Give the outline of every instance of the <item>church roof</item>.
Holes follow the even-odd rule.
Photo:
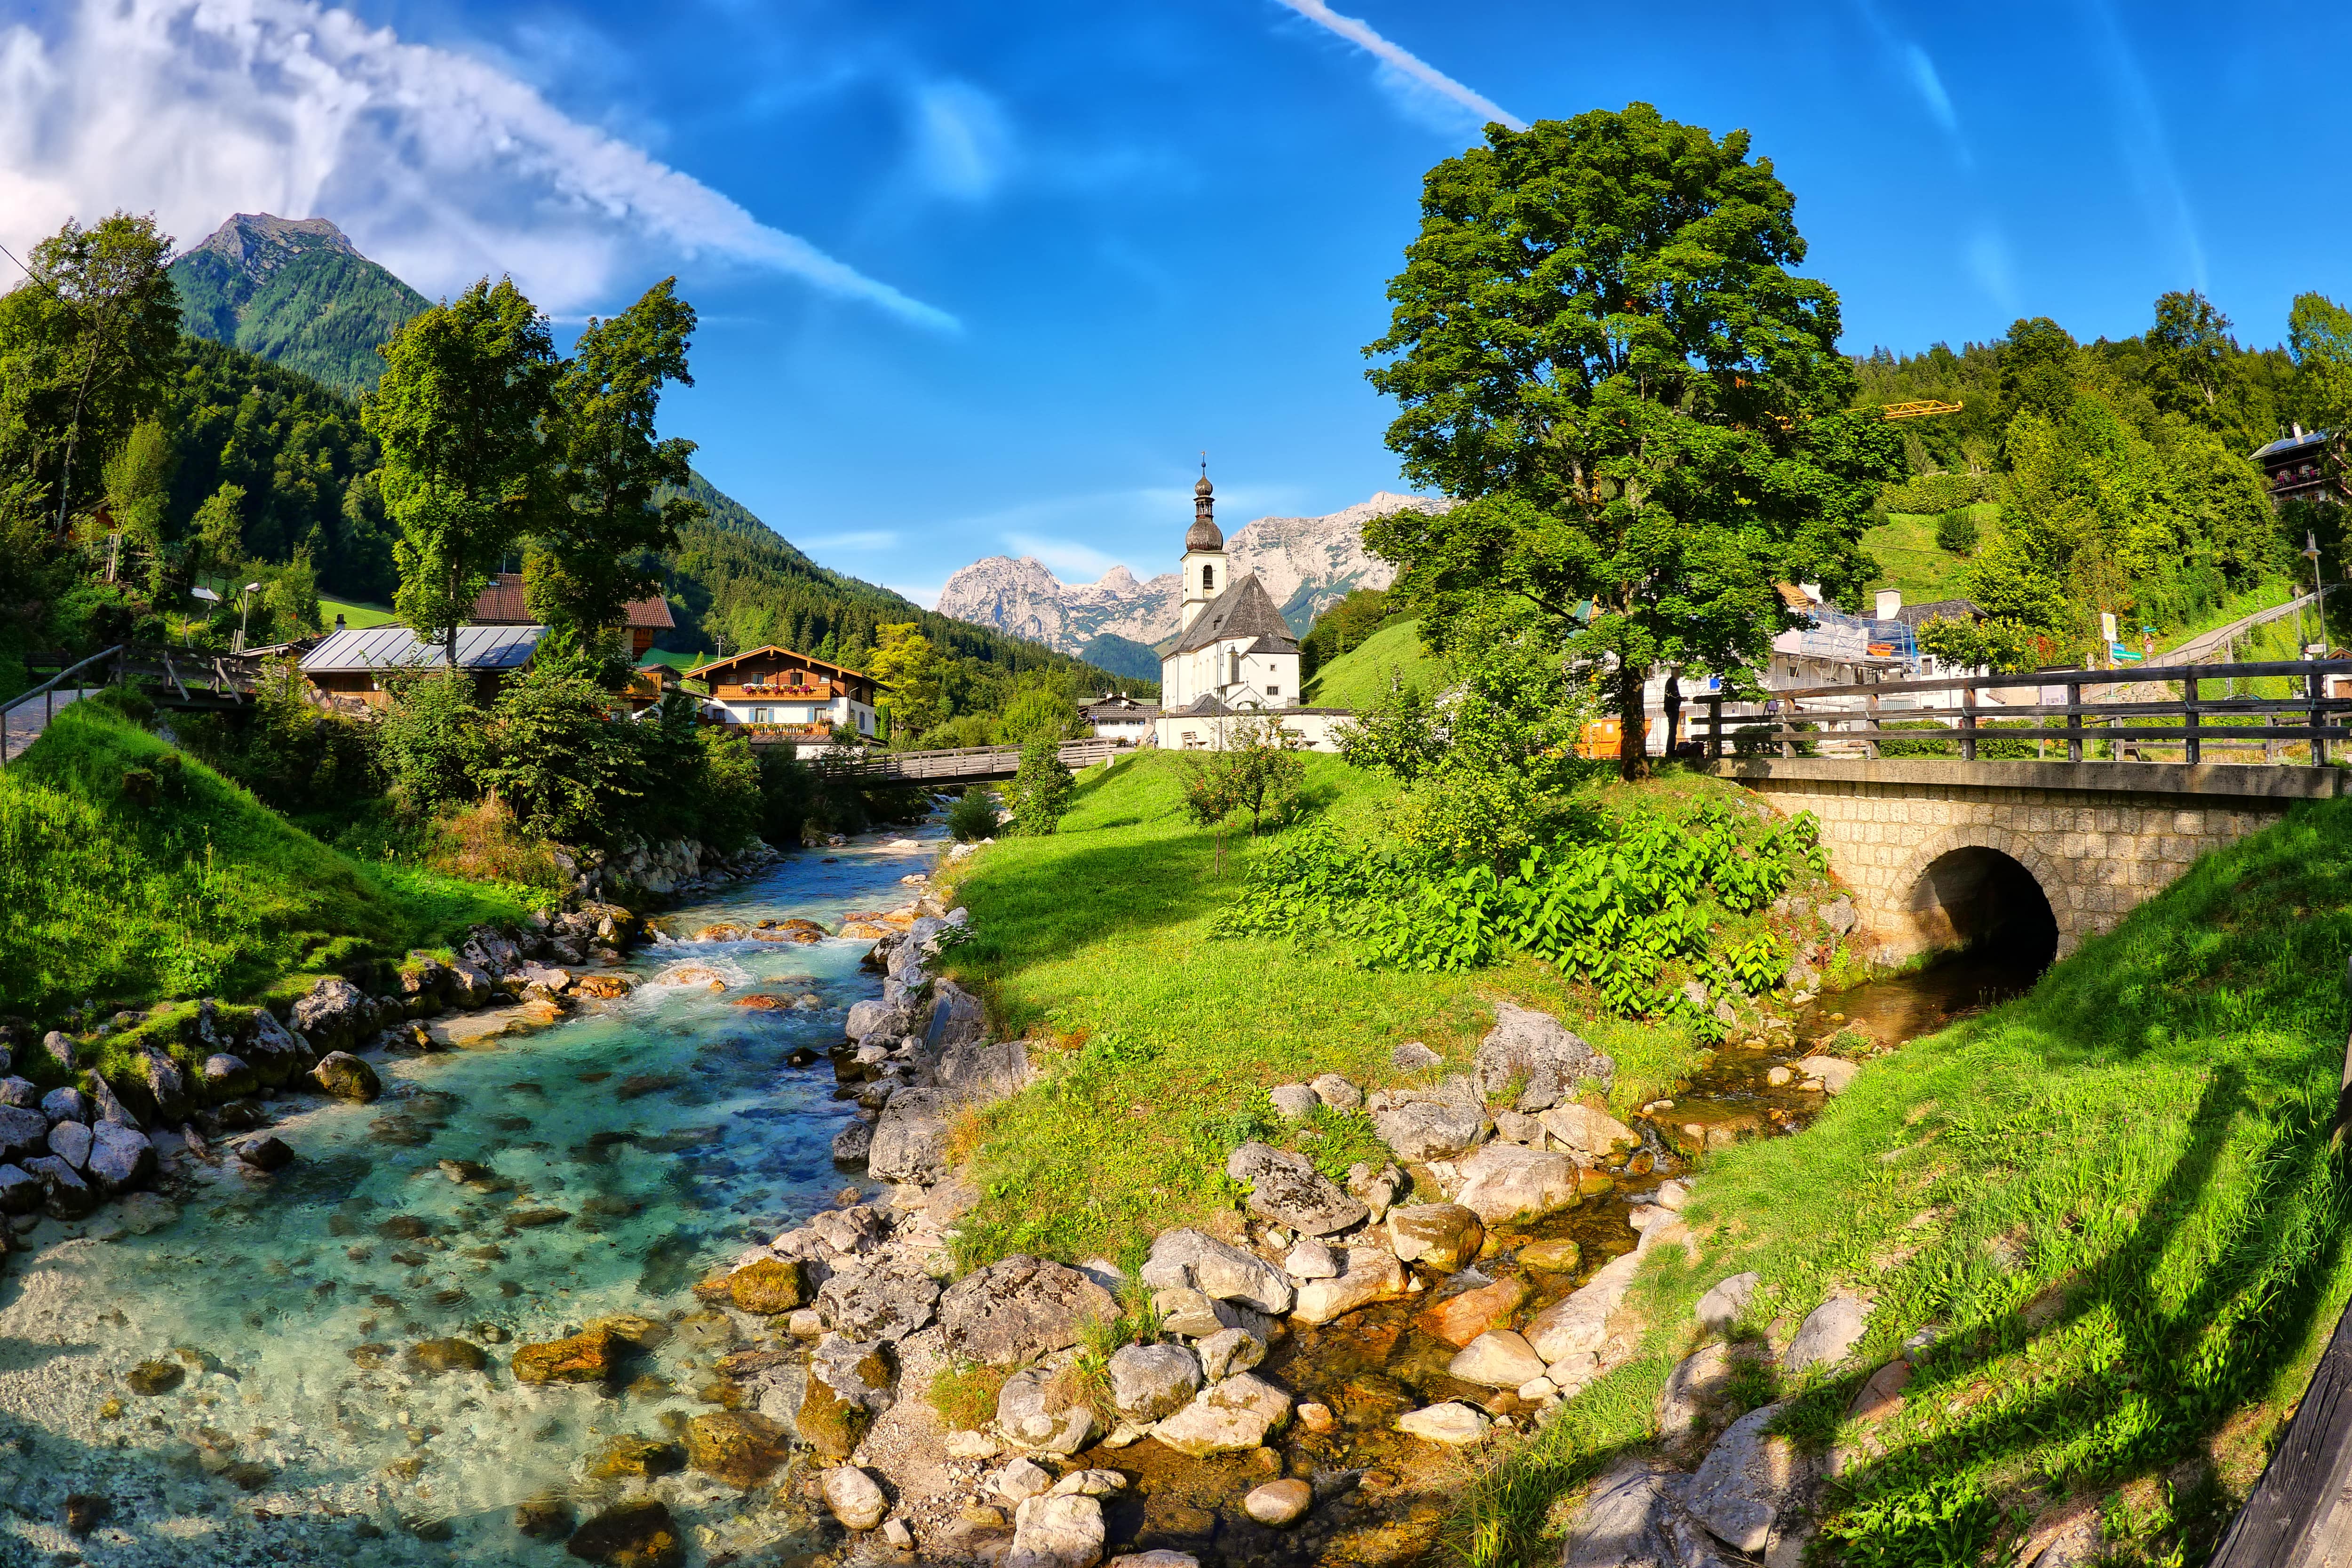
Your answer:
[[[1297,646],[1280,613],[1255,574],[1241,576],[1201,610],[1181,636],[1174,651],[1181,655],[1223,641],[1250,638],[1255,646],[1272,643],[1273,647],[1253,646],[1251,652],[1296,652]]]
[[[1212,693],[1203,693],[1191,703],[1176,710],[1173,716],[1229,716],[1237,711]]]

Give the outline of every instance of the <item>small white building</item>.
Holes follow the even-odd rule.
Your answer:
[[[1141,744],[1150,739],[1161,710],[1160,705],[1144,702],[1126,694],[1107,692],[1094,702],[1081,705],[1078,715],[1081,721],[1093,728],[1096,738],[1117,741],[1124,744]]]
[[[798,731],[821,741],[837,727],[868,739],[876,735],[877,683],[872,676],[772,645],[703,663],[688,671],[687,678],[708,683],[709,706],[724,712],[727,722],[750,726],[760,731]]]

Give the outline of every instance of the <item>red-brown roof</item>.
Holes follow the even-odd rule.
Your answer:
[[[520,574],[498,573],[476,601],[468,623],[478,625],[523,625],[537,624],[526,606],[523,576]],[[672,630],[675,622],[665,598],[656,595],[630,603],[625,608],[622,625],[632,629]]]
[[[840,675],[880,685],[871,675],[775,645],[767,645],[720,658],[714,658],[686,671],[687,677],[699,679],[715,670],[721,670],[745,660],[768,656],[781,656],[799,660],[811,667],[833,671]]]

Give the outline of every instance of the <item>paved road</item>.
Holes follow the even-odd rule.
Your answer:
[[[45,726],[47,712],[61,710],[80,698],[96,695],[101,688],[60,689],[44,698],[36,698],[7,712],[5,718],[5,759],[12,762],[32,744]]]
[[[2233,639],[2258,626],[2293,616],[2315,604],[2315,595],[2303,595],[2279,605],[2256,612],[2189,639],[2178,647],[2160,653],[2157,658],[2166,664],[2186,664],[2226,659]],[[2126,683],[2117,694],[2129,700],[2158,700],[2169,692],[2164,682]]]

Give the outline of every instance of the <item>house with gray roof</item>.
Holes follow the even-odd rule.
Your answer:
[[[300,659],[300,670],[314,689],[332,700],[380,708],[388,700],[385,680],[408,673],[447,668],[447,653],[442,641],[422,641],[412,629],[395,625],[373,627],[335,629]],[[457,668],[473,677],[482,700],[488,700],[505,677],[529,665],[548,628],[535,625],[461,626],[457,632]]]

